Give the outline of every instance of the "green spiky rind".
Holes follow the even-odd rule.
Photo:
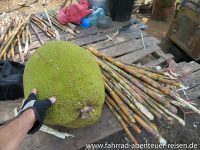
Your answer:
[[[94,124],[101,114],[102,107],[104,102],[104,85],[100,69],[93,56],[82,48],[73,44],[62,41],[51,41],[46,44],[38,49],[31,57],[27,63],[25,68],[24,75],[24,93],[26,98],[33,87],[38,89],[38,99],[43,99],[48,97],[55,96],[57,99],[56,103],[48,110],[45,120],[45,124],[58,125],[74,128],[85,127]],[[89,118],[82,120],[80,114],[80,110],[86,106],[91,106],[95,110],[89,114]]]

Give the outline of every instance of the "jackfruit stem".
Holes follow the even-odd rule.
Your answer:
[[[82,119],[86,119],[89,118],[89,114],[92,110],[93,112],[93,108],[89,106],[85,106],[84,108],[80,110],[81,117]]]

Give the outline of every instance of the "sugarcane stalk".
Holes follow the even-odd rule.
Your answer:
[[[116,82],[111,78],[110,78],[109,74],[108,74],[105,72],[103,72],[104,77],[103,75],[103,77],[106,83],[110,85],[111,88],[112,86],[114,90],[115,89],[116,94],[130,107],[132,111],[137,113],[142,119],[150,125],[151,123],[151,121],[138,110],[127,98],[126,96],[122,94],[121,90],[118,89],[120,89],[118,84],[120,84]]]
[[[57,21],[57,20],[52,17],[52,23],[57,27],[67,33],[71,33],[70,34],[75,36],[75,34],[73,30],[65,26],[60,25]]]
[[[43,45],[44,43],[40,36],[32,24],[31,22],[30,25],[36,35],[39,40],[40,44]]]
[[[19,33],[17,36],[18,42],[19,54],[21,62],[24,63],[24,56],[22,50],[20,38]]]
[[[144,107],[138,100],[137,101],[133,95],[135,94],[133,93],[132,92],[129,86],[122,80],[113,72],[112,71],[109,67],[105,65],[105,62],[103,65],[102,61],[101,61],[97,59],[97,62],[100,66],[102,68],[106,71],[114,78],[120,83],[120,87],[122,84],[122,87],[120,88],[122,88],[125,93],[126,91],[126,93],[128,97],[136,106],[143,114],[151,120],[155,119],[154,118],[154,116],[148,111],[146,107]]]
[[[42,24],[44,23],[38,22],[35,20],[31,18],[31,22],[33,23],[41,30],[50,38],[52,38],[52,35],[47,32],[47,28],[46,25]]]
[[[70,23],[69,27],[64,26],[58,23],[57,19],[54,17],[56,16],[50,13],[51,19],[54,21],[52,21],[54,25],[55,25],[60,28],[62,28],[63,31],[64,29],[64,31],[69,33],[75,36],[74,30],[76,33],[78,33],[80,32],[75,29],[70,27],[72,26]]]
[[[182,86],[180,82],[175,80],[169,80],[165,78],[165,77],[155,73],[151,73],[146,71],[147,70],[143,70],[139,68],[133,67],[134,66],[130,67],[128,66],[130,70],[131,68],[133,72],[134,71],[138,73],[139,74],[141,74],[145,75],[150,78],[156,80],[154,81],[159,81],[166,84],[170,84],[176,86],[177,87],[181,87]]]
[[[134,114],[134,117],[137,123],[138,122],[145,130],[156,138],[157,138],[160,144],[166,144],[167,143],[165,139],[154,129],[156,128],[153,128],[150,126],[139,117],[138,115]]]
[[[169,99],[166,99],[163,95],[159,95],[161,94],[155,92],[144,85],[143,86],[143,82],[142,82],[126,73],[126,72],[122,70],[116,66],[113,65],[109,63],[107,64],[118,73],[127,79],[132,83],[135,85],[141,90],[148,95],[149,95],[159,102],[160,103],[162,104],[167,108],[174,113],[177,113],[177,109],[171,105],[170,106],[170,101],[167,100]]]
[[[150,103],[147,103],[145,98],[138,93],[137,89],[138,88],[134,86],[130,86],[130,84],[128,84],[128,82],[122,78],[122,76],[116,72],[115,72],[118,77],[122,79],[125,83],[127,83],[128,86],[131,87],[131,91],[133,91],[130,93],[134,95],[133,96],[143,104],[152,114],[158,118],[161,118],[161,115],[155,110],[157,109],[153,109],[156,107],[151,107],[153,106],[148,104]]]
[[[22,42],[24,45],[26,40],[25,39],[25,30],[22,30]]]
[[[28,25],[26,25],[24,31],[25,36],[24,39],[25,37],[25,41],[24,54],[26,56],[28,56],[29,50],[29,42],[28,29]]]
[[[169,115],[178,121],[181,125],[185,126],[185,121],[183,119],[172,113],[160,104],[156,101],[152,99],[150,100],[155,104],[167,114]]]
[[[7,53],[5,52],[3,56],[3,60],[6,60]]]
[[[159,134],[154,128],[154,127],[149,126],[146,122],[142,120],[139,116],[134,113],[132,114],[135,119],[145,130],[151,134],[156,138],[158,138],[160,143],[166,143],[165,139],[160,135]]]
[[[12,23],[10,23],[4,30],[1,35],[0,40],[0,44],[1,46],[4,40],[5,42],[5,38],[8,32],[12,26]]]
[[[30,29],[28,24],[28,30],[29,42],[32,43],[33,43],[31,34]],[[30,23],[29,22],[29,24],[30,24]]]
[[[99,53],[93,50],[89,49],[89,51],[90,51],[95,55],[100,56],[102,58],[107,60],[120,68],[125,70],[127,72],[138,78],[139,78],[145,82],[153,86],[153,87],[158,89],[167,95],[176,100],[182,103],[188,108],[192,110],[198,114],[200,114],[200,110],[198,109],[197,108],[186,101],[178,96],[170,90],[169,89],[162,86],[157,82],[146,76],[145,75],[137,74],[137,72],[135,72],[127,67],[123,64],[114,60],[114,59],[109,57],[105,57],[103,54],[99,54]],[[152,93],[151,91],[150,93]]]
[[[48,13],[46,9],[44,9],[45,11],[46,16],[50,25],[52,30],[54,30],[51,20]]]
[[[161,118],[161,116],[157,111],[152,108],[154,107],[152,107],[144,101],[142,97],[139,96],[138,93],[133,90],[131,90],[133,94],[134,92],[134,95],[133,95],[136,99],[140,100],[143,105],[154,115],[158,118]],[[115,85],[111,85],[113,84],[107,81],[110,87],[115,91],[116,90],[118,92],[117,90],[119,90],[113,86]],[[120,75],[116,73],[118,76]],[[142,100],[140,99],[142,98]]]
[[[8,39],[9,41],[8,32],[4,35],[4,39],[2,40],[4,40],[2,44],[1,43],[0,51],[2,54],[3,55],[4,55],[2,50],[4,50],[2,49],[6,46]]]
[[[0,56],[0,60],[4,54],[11,44],[18,33],[23,26],[24,26],[25,22],[23,20],[16,29],[17,30],[13,31],[12,35],[8,40],[6,43],[7,43],[1,52]]]
[[[143,97],[144,100],[152,107],[162,116],[168,120],[170,120],[171,122],[172,118],[167,116],[162,110],[153,103],[151,101],[152,98],[150,97],[141,90],[134,85],[129,81],[119,74],[118,75],[119,77],[126,82],[127,82],[128,85],[132,88],[142,97]]]
[[[11,44],[10,55],[12,61],[16,60],[15,59],[14,48],[13,44]]]
[[[125,122],[124,122],[120,116],[114,109],[111,105],[112,104],[110,104],[106,101],[107,106],[108,106],[111,111],[115,116],[121,124],[127,134],[132,142],[132,143],[137,144],[138,143],[136,139],[135,139],[129,130]]]
[[[152,75],[146,71],[141,69],[137,69],[137,72],[135,71],[136,69],[133,69],[133,66],[131,67],[124,64],[115,60],[112,58],[102,53],[97,52],[94,48],[88,48],[88,50],[96,56],[104,59],[115,65],[129,73],[141,79],[150,84],[154,85],[158,85],[160,84],[150,78],[142,74],[141,73],[141,72],[145,73],[150,76],[154,79],[159,80],[160,82],[160,76],[155,74],[153,75]],[[166,79],[162,78],[161,78],[161,82],[165,82],[165,80],[168,84],[169,83],[173,82],[173,80],[166,81]]]
[[[3,55],[3,60],[7,59],[5,57],[7,56],[5,54],[7,53],[5,53],[1,55]],[[5,38],[5,42],[8,38],[8,33],[6,34],[4,40]]]
[[[169,77],[167,72],[163,72],[155,69],[151,67],[139,66],[138,66],[134,64],[126,64],[126,65],[136,68],[144,70],[150,72],[161,75],[162,76],[168,78]]]
[[[112,90],[105,82],[105,88],[106,90],[117,104],[118,104],[119,107],[128,118],[130,121],[131,122],[135,122],[135,121],[131,114],[128,110],[124,103],[120,100],[120,99]]]
[[[107,95],[105,99],[107,100],[105,101],[107,101],[113,106],[111,107],[115,107],[113,108],[118,112],[125,122],[133,128],[135,132],[139,134],[140,132],[141,134],[141,131],[139,127],[134,123],[129,121],[129,120],[126,115],[122,112],[115,102],[113,101],[111,97]]]
[[[31,18],[31,22],[32,22],[37,26],[44,32],[45,32],[47,36],[51,38],[54,37],[55,37],[55,35],[54,31],[51,30],[48,26],[49,25],[47,25],[43,22],[37,17],[34,15],[32,15]]]

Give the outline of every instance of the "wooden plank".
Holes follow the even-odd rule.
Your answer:
[[[37,149],[44,150],[49,149],[47,150],[64,149],[73,150],[78,149],[85,146],[85,144],[93,143],[117,132],[122,130],[121,126],[117,120],[108,108],[104,105],[103,107],[102,114],[98,121],[93,126],[85,128],[77,129],[73,129],[57,127],[58,131],[66,132],[75,136],[74,138],[70,137],[63,140],[52,135],[39,131],[32,135],[27,135],[18,149],[23,150],[28,150],[32,149],[37,150]],[[5,101],[0,101],[0,122],[3,122],[10,119],[14,117],[14,111],[13,111],[15,107],[20,107],[21,103],[22,103],[22,99],[17,100]]]
[[[188,98],[192,100],[197,100],[195,99],[200,98],[200,85],[197,86],[191,89],[186,91]]]
[[[117,132],[122,130],[122,128],[120,124],[107,107],[104,106],[101,118],[97,121],[97,123],[90,127],[78,129],[75,129],[61,128],[58,130],[65,132],[66,132],[75,136],[74,138],[70,137],[63,140],[48,134],[41,132],[37,132],[37,133],[30,136],[30,135],[25,138],[19,148],[19,149],[23,150],[28,149],[53,150],[57,149],[60,150],[64,149],[63,150],[67,148],[69,150],[76,150],[81,148],[90,143],[94,143],[104,138]]]
[[[61,40],[66,40],[67,38],[67,34],[59,31],[59,33]],[[44,32],[40,32],[39,35],[42,39],[46,39],[49,38]],[[38,40],[37,36],[34,34],[32,35],[31,36],[33,42],[34,42]]]
[[[106,35],[104,33],[102,34],[96,35],[84,38],[77,39],[73,41],[72,42],[80,46],[85,46],[85,45],[100,41],[107,39]]]
[[[148,36],[149,35],[145,32],[136,30],[132,30],[129,32],[123,32],[118,35],[115,37],[113,39],[116,45],[129,41],[135,39],[140,39],[141,37],[140,33],[142,32],[144,37]],[[105,42],[107,39],[105,40],[97,43],[91,44],[89,44],[88,47],[93,47],[97,49],[98,50],[100,50],[108,48],[115,45],[112,43],[114,42],[110,41],[105,43]]]
[[[193,61],[192,61],[188,63],[184,63],[184,62],[178,64],[178,66],[176,66],[176,72],[182,75],[182,76],[186,76],[192,73],[193,72],[200,70],[200,66],[197,62]]]
[[[66,39],[70,41],[72,40],[72,42],[80,46],[82,46],[95,43],[96,42],[98,42],[108,39],[106,35],[112,36],[118,29],[122,28],[120,25],[119,27],[117,26],[116,28],[112,28],[112,29],[106,31],[100,32],[99,33],[95,35],[87,36],[85,38],[85,36],[81,38],[77,38],[74,40],[70,39]]]
[[[144,64],[144,66],[151,67],[157,66],[161,64],[167,60],[168,59],[172,59],[175,57],[171,54],[167,54],[166,53],[165,58],[161,57],[155,60],[148,62],[150,63]]]
[[[145,49],[140,49],[138,50],[123,56],[116,58],[118,60],[125,63],[130,64],[135,62],[140,59],[141,59],[145,56],[152,53],[157,51],[160,50],[160,46],[159,48],[157,45],[153,45],[149,47],[148,47]]]
[[[125,25],[129,24],[129,22],[113,22],[113,23],[112,27],[111,27],[107,29],[99,28],[97,26],[93,26],[87,29],[84,29],[80,30],[80,33],[76,35],[78,36],[75,38],[70,38],[67,40],[72,40],[80,38],[88,37],[89,36],[96,35],[98,33],[107,33],[118,30],[124,26],[127,26]]]
[[[181,79],[181,80],[184,84],[185,86],[189,86],[191,90],[193,87],[199,86],[197,85],[200,85],[200,79],[199,81],[200,77],[200,70],[197,71],[182,78]]]
[[[30,51],[31,50],[35,49],[41,46],[40,42],[38,41],[34,41],[36,42],[31,43],[30,47]],[[46,42],[51,40],[53,39],[49,39],[45,38],[47,39],[43,39],[44,43],[46,43]]]
[[[143,47],[142,40],[140,39],[136,39],[138,40],[132,39],[134,40],[131,40],[127,42],[122,43],[118,45],[105,49],[101,50],[100,52],[101,52],[113,57],[116,57],[130,53],[139,49],[142,49]],[[160,41],[153,37],[144,37],[145,44],[147,48],[151,45],[155,45],[159,43]]]

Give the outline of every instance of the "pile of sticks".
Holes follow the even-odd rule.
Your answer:
[[[29,48],[29,43],[31,43],[31,35],[30,33],[28,24],[30,15],[29,17],[25,17],[21,15],[17,15],[17,16],[7,18],[1,21],[0,28],[1,26],[0,45],[0,60],[3,60],[10,59],[14,61],[15,59],[15,54],[18,50],[20,61],[23,63],[26,57],[27,56],[28,56],[30,51]]]
[[[52,39],[56,38],[56,34],[54,30],[53,30],[48,22],[38,16],[37,16],[33,14],[32,14],[30,18],[31,25],[32,23],[45,33],[50,39]],[[33,25],[32,28],[34,28]]]
[[[133,144],[138,142],[131,133],[128,128],[128,126],[132,127],[136,133],[140,133],[141,131],[140,127],[144,128],[144,129],[159,141],[159,143],[164,144],[167,142],[159,133],[156,126],[152,121],[156,118],[160,119],[162,118],[170,123],[176,120],[182,125],[185,126],[185,121],[177,115],[177,108],[174,106],[179,106],[183,107],[188,108],[199,114],[200,114],[200,110],[199,110],[191,104],[180,97],[178,93],[174,90],[183,86],[179,81],[179,80],[165,72],[155,70],[151,68],[134,66],[129,66],[117,61],[114,59],[104,54],[99,52],[92,48],[87,48],[95,57],[97,62],[100,67],[102,72],[105,85],[106,95],[106,100],[105,102],[110,109],[119,121],[128,135]]]
[[[76,28],[76,26],[75,25],[71,23],[67,23],[66,25],[62,25],[57,21],[56,17],[56,13],[54,11],[50,11],[52,12],[49,12],[49,15],[53,25],[57,27],[59,29],[65,32],[66,33],[68,33],[75,36],[76,34],[80,33]],[[47,18],[43,15],[46,20]]]

